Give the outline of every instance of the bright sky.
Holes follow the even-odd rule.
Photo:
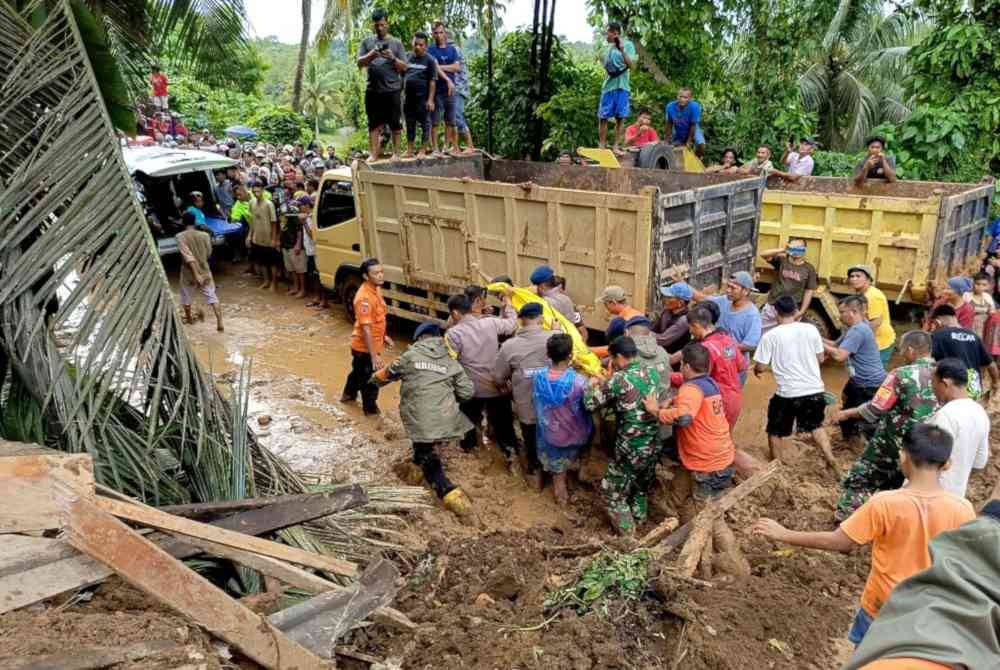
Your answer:
[[[298,2],[270,0],[243,0],[254,35],[259,37],[276,36],[282,43],[299,43],[301,28],[301,16]],[[587,21],[586,0],[557,0],[556,33],[572,41],[592,41],[593,32]],[[505,29],[510,30],[522,26],[530,27],[533,17],[534,0],[508,0],[504,20]],[[313,0],[313,31],[317,28],[324,6],[324,0]],[[386,6],[390,11],[390,23],[392,0],[386,0]]]

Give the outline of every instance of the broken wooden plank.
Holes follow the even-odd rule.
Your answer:
[[[92,646],[76,647],[71,651],[32,657],[8,659],[4,661],[4,667],[8,670],[96,670],[125,663],[138,661],[166,653],[173,653],[186,646],[172,640],[141,641],[124,647]]]
[[[170,514],[191,518],[198,518],[208,516],[220,516],[253,509],[267,508],[277,523],[291,522],[286,525],[295,525],[318,517],[312,516],[315,510],[323,512],[319,517],[362,506],[368,503],[368,496],[363,487],[357,484],[350,484],[325,492],[250,498],[235,500],[164,506],[156,509]]]
[[[265,575],[273,577],[285,583],[314,595],[341,588],[336,584],[294,565],[269,557],[234,548],[204,539],[178,535],[185,543],[193,545],[209,554],[230,560],[258,571]]]
[[[22,573],[0,576],[0,614],[11,611],[73,591],[97,584],[113,574],[105,565],[73,550],[73,556],[46,564],[39,562],[38,566]],[[256,535],[281,529],[287,518],[261,514],[265,510],[253,509],[211,522],[211,526]],[[154,533],[147,537],[176,558],[183,559],[202,553],[201,549],[166,534]],[[384,621],[398,629],[411,630],[417,626],[401,615],[402,620],[390,615]]]
[[[25,571],[41,565],[64,559],[79,554],[67,542],[55,538],[35,537],[11,534],[4,536],[0,543],[0,578]]]
[[[93,464],[90,456],[86,454],[71,454],[41,447],[37,445],[0,440],[0,489],[3,493],[3,503],[0,507],[0,533],[18,533],[59,528],[59,509],[53,495],[53,476],[57,473],[73,486],[93,494],[94,488]]]
[[[288,636],[322,658],[333,660],[335,656],[335,642],[348,630],[375,610],[391,602],[398,588],[395,583],[400,574],[392,563],[384,559],[380,559],[368,566],[357,582],[343,590],[320,595],[269,616],[268,621]]]
[[[690,525],[689,534],[679,558],[680,572],[687,577],[692,577],[696,569],[705,546],[711,537],[715,521],[723,516],[726,511],[755,491],[774,476],[781,469],[781,461],[774,460],[761,470],[717,499],[710,502],[686,525]],[[664,542],[670,541],[669,537]]]
[[[641,548],[650,547],[657,544],[669,534],[678,528],[679,524],[678,518],[674,517],[668,517],[642,538],[637,545]]]
[[[169,532],[207,540],[230,547],[264,555],[320,570],[351,577],[357,575],[357,566],[353,563],[248,535],[243,533],[214,526],[167,514],[150,507],[137,505],[99,496],[95,503],[103,510],[121,518]]]
[[[215,636],[228,642],[249,658],[269,669],[278,670],[332,669],[332,664],[319,658],[281,632],[154,544],[137,533],[96,504],[70,491],[59,492],[64,512],[65,531],[70,544],[112,568],[128,582],[189,618]]]

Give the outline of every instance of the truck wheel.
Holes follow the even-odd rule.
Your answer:
[[[638,168],[667,170],[668,169],[680,169],[675,166],[676,161],[674,148],[670,143],[659,143],[647,145],[641,148],[636,159],[635,164]]]
[[[350,275],[344,279],[339,291],[341,300],[344,306],[347,319],[352,323],[355,321],[355,313],[353,303],[356,294],[363,283],[361,278],[355,275]]]
[[[818,310],[810,307],[802,317],[801,321],[815,326],[823,339],[833,339],[833,328],[824,315]]]

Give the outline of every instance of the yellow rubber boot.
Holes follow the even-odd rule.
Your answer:
[[[460,487],[457,487],[445,495],[442,501],[445,508],[449,510],[457,516],[462,517],[471,515],[472,511],[472,503],[470,499]]]

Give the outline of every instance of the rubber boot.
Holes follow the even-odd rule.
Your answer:
[[[443,506],[457,516],[464,517],[471,515],[472,511],[472,503],[470,499],[460,487],[455,488],[442,498]]]

